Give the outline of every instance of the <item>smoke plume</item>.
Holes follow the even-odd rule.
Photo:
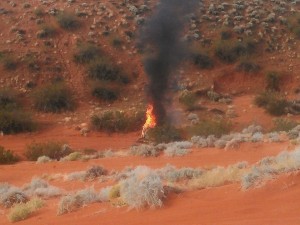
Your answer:
[[[144,68],[149,80],[147,92],[148,100],[153,106],[153,111],[157,121],[157,125],[161,125],[169,121],[166,112],[166,95],[168,91],[170,81],[173,81],[175,71],[185,55],[185,45],[183,41],[184,30],[186,22],[188,21],[186,15],[191,13],[195,8],[197,0],[161,0],[156,9],[156,11],[146,23],[141,32],[139,44],[143,46],[147,53],[147,55],[144,61]]]

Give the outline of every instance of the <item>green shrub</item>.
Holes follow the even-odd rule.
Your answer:
[[[17,156],[11,151],[9,150],[5,150],[4,147],[0,146],[0,165],[5,164],[12,164],[18,161],[19,160]]]
[[[287,132],[291,130],[296,127],[296,126],[300,124],[295,121],[289,119],[283,118],[276,118],[272,121],[274,122],[274,126],[273,130],[276,131],[285,131]]]
[[[281,78],[281,74],[277,72],[273,71],[266,73],[266,80],[267,86],[266,88],[271,91],[279,91],[280,89]]]
[[[214,62],[212,58],[208,55],[203,53],[194,53],[192,59],[193,57],[193,61],[194,65],[195,65],[202,69],[208,69],[213,68],[214,64]]]
[[[239,63],[237,67],[237,70],[240,71],[247,73],[256,73],[260,71],[261,70],[261,66],[258,64],[254,62],[248,61],[243,61]]]
[[[232,125],[229,121],[223,120],[202,120],[197,124],[193,126],[188,128],[188,132],[189,132],[191,136],[205,136],[214,135],[217,137],[219,137],[225,134],[226,134],[230,133],[232,126]]]
[[[118,95],[117,91],[113,89],[100,86],[96,86],[92,88],[92,95],[97,98],[104,101],[108,102],[112,102],[118,99]]]
[[[128,83],[129,81],[128,77],[125,76],[121,74],[120,70],[115,66],[114,66],[111,64],[104,61],[106,60],[100,59],[90,64],[88,69],[88,73],[90,78],[105,81],[117,81],[123,83]]]
[[[75,30],[79,28],[81,24],[75,15],[68,12],[62,12],[58,14],[56,18],[58,23],[59,24],[61,28],[68,30]]]
[[[6,134],[35,131],[36,125],[33,121],[30,114],[18,109],[14,109],[12,110],[0,110],[0,131],[4,132]]]
[[[146,138],[156,143],[167,143],[181,140],[182,138],[182,136],[180,130],[170,125],[164,125],[160,126],[157,126],[148,130],[146,134]]]
[[[233,42],[230,40],[224,40],[217,43],[215,50],[215,55],[222,61],[226,63],[234,63],[239,57],[243,56],[247,56],[253,54],[256,50],[256,43],[250,40],[246,40],[241,42]]]
[[[40,157],[43,156],[48,156],[49,158],[58,160],[63,157],[68,155],[72,152],[71,149],[63,145],[62,143],[53,141],[49,141],[47,142],[39,142],[41,143],[34,142],[30,144],[26,147],[25,156],[28,160],[35,161]]]
[[[75,62],[84,64],[85,63],[89,63],[93,61],[101,56],[101,51],[98,47],[91,44],[83,44],[81,45],[80,45],[74,55],[74,60]]]
[[[43,25],[41,29],[37,34],[37,38],[43,39],[44,38],[50,38],[55,36],[57,32],[56,28],[52,26],[48,25]]]
[[[267,112],[271,114],[271,115],[278,116],[286,114],[286,108],[289,104],[287,100],[277,94],[273,92],[268,91],[260,94],[255,98],[255,104],[260,107],[265,108]]]
[[[195,94],[195,93],[188,91],[184,91],[180,94],[179,98],[179,102],[185,106],[187,110],[193,110],[195,106],[196,100],[197,102],[197,98]]]
[[[17,96],[16,92],[10,89],[6,88],[0,88],[0,109],[13,109],[18,108],[18,103]]]
[[[111,133],[112,132],[128,132],[133,131],[140,130],[142,126],[145,121],[145,116],[144,112],[138,112],[132,115],[133,114],[126,113],[122,111],[107,111],[100,115],[95,115],[91,117],[91,122],[93,129],[97,130],[98,131],[103,131]]]
[[[33,98],[34,106],[37,110],[45,112],[49,112],[58,113],[60,112],[74,109],[75,104],[70,90],[66,86],[63,82],[57,82],[40,88],[36,91],[33,94]]]
[[[32,199],[26,203],[21,203],[16,205],[12,208],[11,208],[8,218],[10,222],[15,222],[27,219],[30,215],[31,215],[36,211],[44,206],[44,202],[40,199],[39,198],[36,198]]]

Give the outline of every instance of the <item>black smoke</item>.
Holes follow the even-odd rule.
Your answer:
[[[144,61],[144,68],[149,80],[147,91],[148,101],[153,105],[154,111],[157,121],[157,125],[162,125],[169,121],[166,111],[166,95],[168,92],[170,82],[173,82],[174,77],[174,73],[185,56],[185,44],[183,40],[185,26],[188,21],[187,15],[193,12],[193,11],[197,5],[197,0],[161,0],[151,18],[146,23],[141,32],[139,44],[146,53],[146,57]]]

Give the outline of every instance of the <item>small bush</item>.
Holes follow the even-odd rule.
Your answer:
[[[15,70],[17,69],[18,63],[15,59],[10,56],[6,56],[8,57],[5,57],[2,61],[4,68],[5,69],[10,71]]]
[[[92,180],[93,180],[101,176],[106,175],[107,175],[108,171],[104,168],[100,166],[93,166],[87,169],[89,170],[86,171],[86,175],[85,179]]]
[[[188,128],[190,134],[198,136],[204,136],[206,137],[210,135],[213,135],[217,137],[221,137],[222,135],[230,133],[232,126],[232,125],[229,121],[221,120],[202,120],[197,124],[193,126]]]
[[[28,113],[23,112],[22,110],[15,109],[13,110],[0,110],[0,131],[4,132],[6,134],[35,131],[36,125],[33,121],[30,114]]]
[[[253,41],[249,40],[248,40],[241,42],[235,42],[229,41],[225,40],[227,41],[220,41],[216,46],[215,51],[215,55],[222,61],[226,63],[232,63],[236,61],[239,57],[243,56],[247,56],[253,54],[256,50],[256,45]]]
[[[193,110],[195,108],[195,104],[197,100],[196,94],[192,92],[186,90],[182,92],[179,97],[179,102],[184,105],[187,110]]]
[[[260,71],[261,70],[261,66],[259,64],[249,61],[243,61],[239,63],[237,67],[237,70],[240,71],[247,73],[256,73]]]
[[[95,192],[93,188],[88,188],[81,190],[76,192],[76,193],[66,196],[62,197],[59,203],[57,214],[60,215],[74,211],[78,210],[78,209],[87,204],[96,202],[100,200],[99,195]]]
[[[55,27],[48,25],[44,25],[43,27],[42,25],[42,29],[37,33],[37,38],[43,39],[44,38],[50,38],[55,36],[57,32],[55,28]]]
[[[58,23],[59,24],[61,28],[68,30],[75,30],[79,28],[81,24],[80,23],[76,16],[70,13],[66,12],[62,12],[58,14],[56,18]]]
[[[54,186],[49,185],[48,182],[42,179],[38,178],[33,178],[30,183],[24,185],[23,189],[27,195],[32,196],[47,197],[45,198],[56,197],[60,195],[61,195],[61,190],[58,188]]]
[[[89,44],[83,44],[81,45],[80,45],[74,55],[74,61],[78,63],[83,63],[81,64],[89,63],[95,60],[101,56],[101,50],[96,46]]]
[[[12,109],[17,108],[19,104],[18,103],[17,96],[15,92],[14,91],[7,88],[1,88],[0,91],[0,109]]]
[[[144,122],[144,114],[138,113],[137,113],[133,115],[126,113],[122,111],[108,111],[106,112],[105,112],[101,115],[96,115],[92,116],[91,121],[91,122],[93,129],[100,131],[111,132],[124,132],[135,131],[141,129],[142,125]]]
[[[300,39],[300,13],[298,12],[292,15],[288,18],[288,24],[287,22],[288,27],[290,30],[294,35],[297,39]]]
[[[44,206],[44,202],[40,199],[39,198],[35,198],[26,203],[22,203],[14,206],[11,210],[8,216],[9,221],[11,222],[15,222],[27,219],[30,215],[31,215],[36,211]]]
[[[112,102],[117,100],[118,98],[118,94],[116,90],[109,88],[104,87],[102,86],[94,86],[92,89],[92,95],[100,100],[107,102]]]
[[[41,8],[36,8],[34,11],[35,16],[39,17],[43,17],[45,13],[43,9]]]
[[[281,78],[281,74],[277,72],[273,71],[266,73],[266,81],[267,85],[266,88],[271,91],[279,91],[280,89]]]
[[[42,87],[33,93],[33,96],[34,106],[37,110],[45,112],[49,112],[58,113],[63,111],[70,110],[74,109],[75,104],[70,90],[66,86],[63,82],[59,82],[57,83],[49,84],[49,85]]]
[[[147,167],[139,166],[135,170],[131,172],[130,176],[125,180],[120,183],[120,195],[123,201],[131,207],[139,209],[147,206],[154,207],[161,207],[163,204],[164,193],[163,184],[158,174],[154,171]]]
[[[180,130],[179,130],[174,127],[170,125],[164,125],[162,126],[157,126],[154,128],[149,129],[146,134],[146,138],[156,143],[167,143],[175,141],[181,140],[181,134]]]
[[[14,187],[4,183],[5,184],[0,184],[0,204],[6,208],[9,208],[16,204],[22,203],[26,203],[29,199],[28,198],[23,191],[18,188]]]
[[[58,160],[63,157],[71,153],[71,152],[70,148],[66,147],[62,143],[58,142],[51,141],[43,143],[38,143],[34,142],[30,144],[26,147],[25,155],[28,160],[35,161],[41,156],[48,156],[49,158]]]
[[[119,37],[113,37],[111,41],[112,46],[116,48],[120,48],[122,46],[123,42]]]
[[[272,121],[274,122],[274,126],[273,130],[276,131],[285,131],[287,132],[291,130],[296,127],[296,126],[300,124],[295,121],[284,118],[276,118]]]
[[[147,157],[154,157],[158,156],[159,152],[154,146],[150,145],[149,145],[141,144],[143,145],[133,146],[130,149],[130,153],[131,155]]]
[[[126,84],[129,82],[129,78],[121,74],[120,70],[115,66],[111,65],[113,64],[107,63],[104,59],[100,59],[96,61],[91,63],[89,66],[88,70],[88,74],[90,78],[95,79],[102,81],[116,81]]]
[[[268,113],[275,116],[280,116],[286,114],[286,108],[287,108],[289,104],[287,100],[273,92],[264,92],[255,97],[255,103],[257,106],[265,108]]]
[[[13,152],[9,150],[5,150],[4,147],[0,146],[0,165],[7,164],[12,164],[18,161],[19,160],[18,158]]]
[[[209,69],[213,68],[214,64],[214,62],[212,58],[208,55],[203,53],[194,53],[192,59],[193,57],[193,61],[194,65],[195,65],[202,69]]]
[[[64,161],[75,161],[79,160],[83,158],[83,156],[81,152],[75,152],[77,151],[73,152],[64,157],[59,160]]]

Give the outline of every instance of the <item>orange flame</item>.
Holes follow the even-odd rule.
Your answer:
[[[148,129],[150,128],[154,128],[156,125],[156,118],[154,114],[153,113],[153,105],[149,104],[151,105],[148,105],[146,113],[146,121],[143,127],[142,133],[142,137],[145,137],[145,135]]]

